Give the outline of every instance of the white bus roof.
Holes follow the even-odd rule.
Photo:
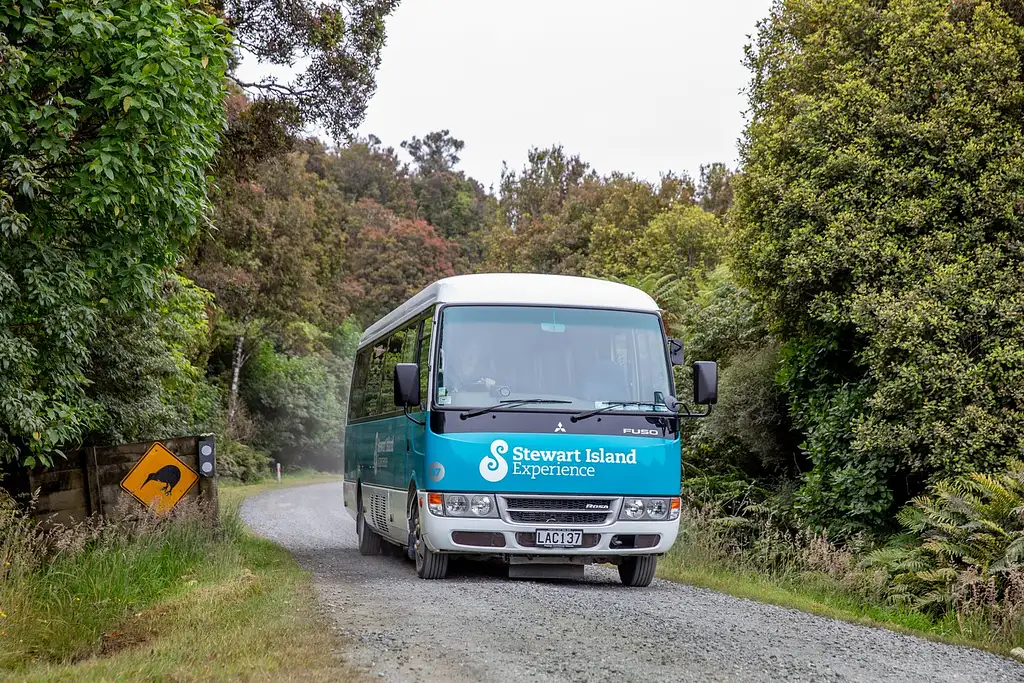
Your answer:
[[[432,283],[368,328],[361,337],[360,344],[375,338],[415,316],[437,303],[571,306],[651,312],[660,312],[659,307],[651,297],[641,290],[624,284],[597,279],[569,276],[542,274],[512,273],[508,274],[478,274],[449,277]]]

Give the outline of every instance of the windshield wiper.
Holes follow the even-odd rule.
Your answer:
[[[574,415],[569,419],[574,423],[588,418],[598,414],[612,409],[618,407],[633,405],[641,406],[646,405],[657,406],[662,404],[655,403],[651,401],[611,401],[604,407],[582,412]]]
[[[506,399],[495,405],[461,413],[459,418],[466,419],[485,414],[501,408],[509,408],[527,404],[560,404],[571,403],[570,400],[534,398],[528,399]]]

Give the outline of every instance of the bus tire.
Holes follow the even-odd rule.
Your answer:
[[[633,587],[648,587],[654,578],[657,562],[657,556],[653,555],[625,556],[617,567],[622,585]]]
[[[372,556],[380,554],[382,541],[382,537],[369,526],[365,516],[362,496],[360,490],[357,513],[357,525],[358,547],[360,554],[364,556]]]
[[[418,506],[414,506],[413,511],[412,527],[415,534],[415,547],[414,556],[417,575],[421,578],[430,580],[443,579],[447,576],[449,555],[430,551],[422,537],[419,517]]]

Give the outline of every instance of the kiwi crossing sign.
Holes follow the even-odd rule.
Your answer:
[[[159,514],[169,511],[186,495],[199,479],[199,475],[169,450],[157,441],[152,445],[121,482],[121,488],[147,507],[154,507]]]

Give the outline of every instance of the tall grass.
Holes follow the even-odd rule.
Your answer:
[[[143,510],[126,513],[109,520],[91,519],[72,526],[59,525],[44,529],[34,524],[4,492],[0,493],[0,667],[9,669],[37,661],[69,662],[101,651],[106,635],[122,620],[193,584],[233,570],[237,565],[237,553],[227,539],[240,532],[236,516],[226,515],[219,524],[205,504],[183,500],[171,514],[161,517]]]
[[[1001,588],[972,569],[962,567],[950,583],[952,594],[949,600],[932,603],[933,609],[925,608],[920,601],[907,601],[892,569],[879,562],[878,541],[858,535],[842,545],[831,542],[824,533],[816,533],[775,514],[765,505],[748,505],[738,514],[730,515],[714,505],[683,507],[679,539],[659,567],[663,576],[744,597],[853,621],[866,622],[1003,652],[1024,646],[1024,569],[1009,570]]]

